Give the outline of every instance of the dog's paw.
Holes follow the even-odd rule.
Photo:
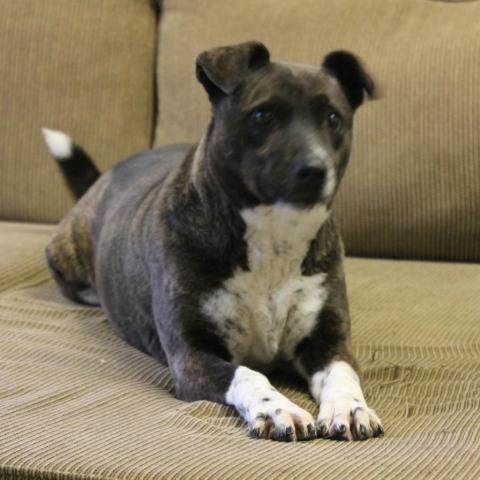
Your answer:
[[[248,424],[248,428],[250,436],[257,438],[271,439],[277,441],[309,440],[316,438],[315,422],[311,414],[294,404],[285,397],[273,399],[268,397],[261,400],[261,404],[253,408],[249,415],[252,419]]]
[[[271,385],[267,378],[262,374],[243,366],[239,366],[236,371],[225,397],[226,403],[234,406],[247,423],[249,432],[252,437],[271,439],[279,441],[308,440],[316,437],[315,423],[312,416],[292,402]]]
[[[316,425],[319,437],[328,438],[339,440],[365,440],[371,437],[376,437],[384,434],[384,430],[380,420],[374,410],[370,409],[364,401],[348,396],[333,399],[321,404],[319,414]]]

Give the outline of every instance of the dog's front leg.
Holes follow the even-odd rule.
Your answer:
[[[189,348],[184,345],[180,348],[177,343],[176,353],[168,355],[168,361],[175,383],[176,395],[180,398],[188,401],[201,400],[208,400],[227,404],[233,406],[247,423],[249,434],[254,437],[266,438],[281,441],[301,440],[315,438],[316,434],[313,417],[308,413],[293,403],[272,386],[268,379],[262,374],[243,366],[239,366],[226,361],[211,353]]]
[[[154,292],[163,294],[161,299],[154,301],[155,323],[174,383],[177,397],[187,401],[208,400],[233,406],[247,423],[250,436],[283,441],[314,439],[316,434],[314,417],[296,405],[274,388],[265,375],[246,367],[231,362],[231,356],[215,327],[215,322],[209,320],[199,307],[199,302],[191,295],[177,293],[166,302],[168,291],[161,284]]]
[[[312,396],[320,406],[320,409],[316,424],[318,435],[322,437],[346,440],[362,440],[383,434],[383,428],[380,420],[374,410],[370,409],[365,400],[362,389],[358,364],[351,352],[350,343],[350,333],[348,313],[339,311],[327,305],[322,311],[319,316],[317,327],[311,336],[303,341],[298,350],[297,366],[302,374],[308,379]]]

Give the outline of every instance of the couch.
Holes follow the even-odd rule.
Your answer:
[[[0,479],[239,479],[282,478],[393,479],[480,479],[480,121],[480,1],[378,0],[246,0],[235,4],[219,0],[103,0],[46,0],[0,1],[1,130],[0,248]],[[354,350],[363,367],[366,398],[383,420],[386,436],[362,442],[315,441],[286,444],[248,438],[241,420],[230,407],[203,401],[188,403],[175,399],[169,370],[117,338],[99,309],[74,304],[62,297],[47,272],[43,252],[55,225],[73,204],[39,134],[42,126],[66,130],[91,153],[102,170],[134,152],[166,143],[198,140],[209,116],[207,99],[194,77],[194,57],[204,48],[250,39],[262,40],[275,58],[317,64],[330,49],[345,48],[359,54],[379,82],[381,97],[362,106],[357,115],[352,159],[335,205],[347,249],[346,273],[352,318]],[[294,379],[277,376],[274,384],[302,407],[317,412],[304,384]]]

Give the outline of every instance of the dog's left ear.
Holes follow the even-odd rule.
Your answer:
[[[371,98],[375,98],[376,91],[374,82],[370,75],[366,72],[358,58],[350,52],[344,51],[334,51],[327,55],[324,60],[322,66],[328,70],[339,82],[351,106],[354,110],[361,105],[364,99],[364,92]]]
[[[249,71],[258,69],[266,65],[270,59],[270,55],[267,49],[262,43],[252,41],[232,46],[219,47],[202,53],[197,57],[196,64],[196,74],[199,81],[204,87],[207,92],[213,104],[222,97],[231,94],[241,83]]]

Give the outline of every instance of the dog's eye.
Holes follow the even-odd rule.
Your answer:
[[[255,110],[252,112],[252,118],[255,124],[262,126],[266,126],[272,123],[274,119],[274,114],[272,110],[264,108],[260,108]]]
[[[343,124],[341,116],[335,111],[332,111],[328,113],[327,117],[327,121],[329,126],[332,130],[336,132],[340,130],[341,129]]]

